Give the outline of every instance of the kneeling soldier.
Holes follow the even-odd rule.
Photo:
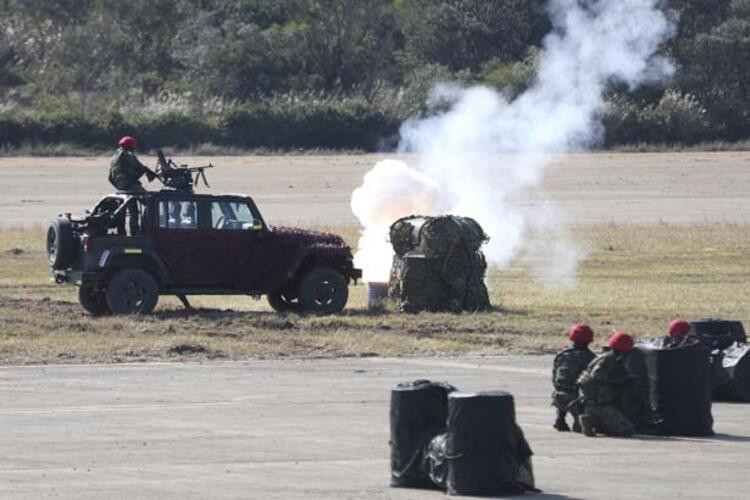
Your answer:
[[[566,416],[569,411],[573,417],[573,432],[581,432],[579,419],[580,409],[577,380],[582,372],[595,357],[594,353],[588,347],[594,336],[593,330],[587,324],[576,324],[571,327],[567,338],[572,341],[573,345],[559,353],[555,356],[552,375],[554,390],[552,395],[553,405],[557,410],[557,416],[553,427],[559,431],[569,431],[570,429],[566,421]]]
[[[584,408],[580,418],[583,433],[588,436],[595,436],[597,432],[615,436],[631,436],[635,431],[635,426],[616,406],[617,401],[629,383],[631,378],[626,366],[626,360],[634,346],[634,338],[627,333],[616,332],[610,338],[608,344],[611,350],[594,359],[580,377],[578,381],[582,395]]]

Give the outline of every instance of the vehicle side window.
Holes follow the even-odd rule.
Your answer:
[[[248,205],[242,202],[222,201],[216,201],[211,203],[211,225],[214,229],[229,230],[253,229],[254,219],[255,219]]]
[[[193,201],[159,201],[159,219],[158,224],[160,228],[171,229],[197,229],[198,225],[198,214],[197,203]]]

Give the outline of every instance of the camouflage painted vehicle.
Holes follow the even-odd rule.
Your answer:
[[[339,236],[300,229],[268,226],[251,197],[240,195],[209,195],[177,190],[164,190],[157,192],[113,194],[105,197],[82,216],[63,215],[53,221],[47,233],[47,253],[56,283],[78,285],[80,304],[91,314],[147,314],[155,308],[159,295],[175,295],[188,307],[187,295],[266,295],[274,310],[321,314],[337,313],[344,308],[348,299],[348,284],[361,277],[361,271],[354,268],[350,248]]]

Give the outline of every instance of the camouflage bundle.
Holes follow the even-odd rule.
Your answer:
[[[390,239],[395,252],[389,287],[389,295],[395,302],[398,310],[405,312],[436,311],[449,311],[453,312],[486,310],[490,307],[488,293],[484,282],[486,262],[480,248],[488,239],[480,225],[471,218],[452,216],[428,217],[410,216],[397,221],[390,227]]]

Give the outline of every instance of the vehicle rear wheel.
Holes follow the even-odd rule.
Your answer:
[[[324,315],[340,312],[346,305],[348,298],[348,284],[346,278],[339,272],[331,268],[321,267],[310,270],[300,281],[298,291],[301,312]]]
[[[105,292],[107,305],[114,314],[147,314],[153,311],[158,301],[159,291],[157,282],[149,273],[140,269],[129,268],[118,271],[109,283]]]
[[[89,313],[94,316],[98,316],[105,315],[110,313],[109,307],[106,300],[105,293],[102,291],[95,291],[92,287],[86,286],[80,286],[78,295],[81,306]]]
[[[299,311],[300,306],[298,298],[291,298],[286,294],[279,292],[272,292],[267,294],[267,299],[270,306],[277,312],[295,312]]]
[[[71,263],[74,255],[73,234],[71,224],[69,220],[62,218],[58,218],[52,222],[48,228],[46,246],[48,260],[53,269],[66,269]]]

